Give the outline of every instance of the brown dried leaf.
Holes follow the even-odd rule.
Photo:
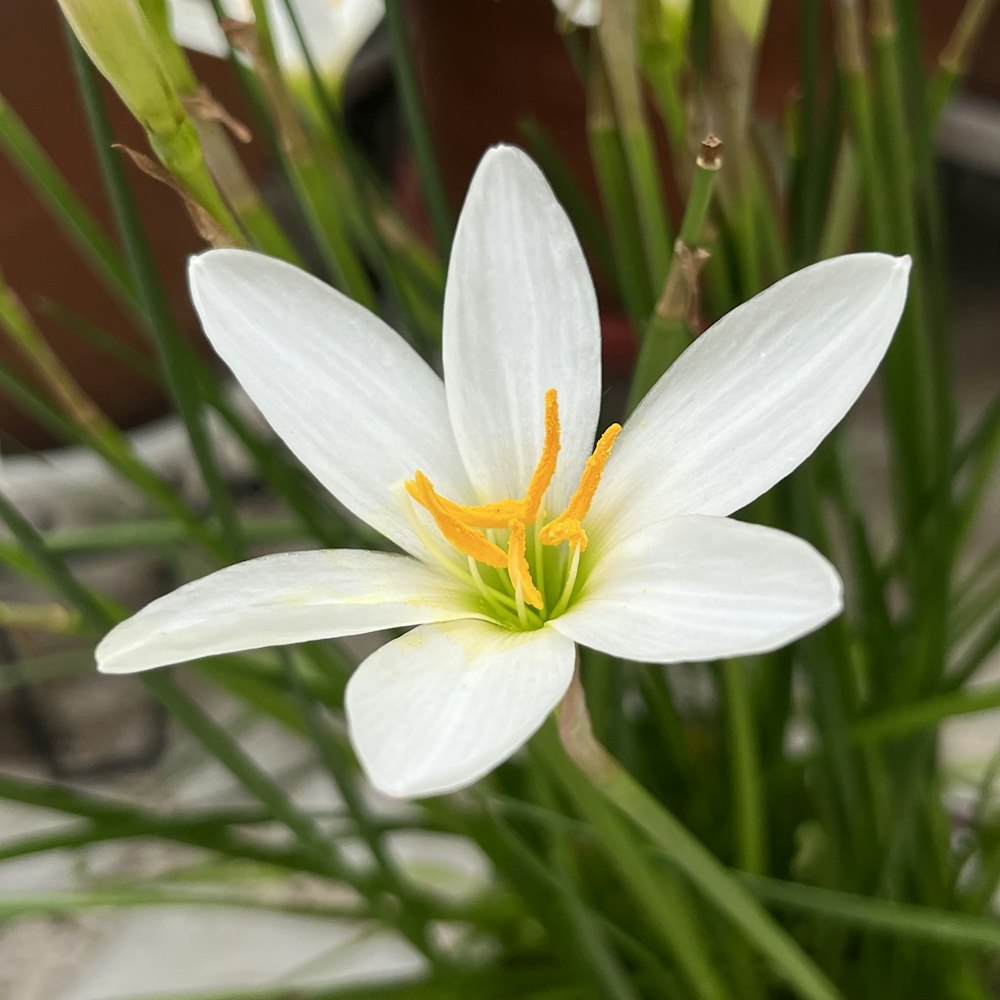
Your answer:
[[[173,190],[181,199],[196,230],[205,242],[214,247],[232,247],[237,245],[221,225],[198,203],[189,194],[161,164],[148,156],[122,144],[113,144],[115,148],[125,153],[142,172]]]
[[[243,123],[229,113],[221,103],[205,88],[200,88],[196,94],[184,98],[182,103],[190,115],[198,122],[217,122],[226,128],[235,139],[244,144],[249,143],[253,137],[251,130]]]

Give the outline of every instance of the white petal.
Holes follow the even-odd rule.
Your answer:
[[[487,622],[467,621],[420,627],[382,647],[362,663],[348,684],[345,704],[350,734],[359,758],[372,784],[388,795],[413,798],[441,794],[467,786],[502,763],[530,738],[563,696],[572,678],[575,660],[574,644],[549,628],[523,633],[513,632]]]
[[[522,495],[540,456],[544,439],[544,395],[550,387],[558,390],[562,429],[562,450],[548,505],[555,512],[570,495],[594,440],[600,402],[600,332],[595,293],[586,262],[571,225],[540,171],[521,150],[501,145],[486,152],[471,183],[460,218],[449,265],[443,320],[443,357],[449,409],[457,442],[471,479],[484,501]]]
[[[355,550],[323,550],[270,555],[230,566],[161,597],[112,630],[97,647],[98,668],[105,673],[130,673],[201,657],[277,645],[357,634],[388,628],[474,616],[468,592],[439,572],[403,555]]]
[[[169,0],[169,11],[172,35],[180,45],[207,54],[220,58],[225,57],[229,48],[217,17],[210,4],[195,0]]]
[[[384,14],[384,0],[292,0],[291,5],[294,10],[309,46],[311,59],[320,71],[337,79],[343,76],[352,59],[380,22]],[[279,62],[286,70],[305,72],[307,65],[298,37],[285,5],[286,0],[267,0],[267,11]]]
[[[615,540],[633,529],[667,516],[690,513],[726,515],[754,500],[804,461],[848,411],[872,376],[885,353],[902,312],[906,295],[910,259],[871,253],[834,258],[796,272],[732,311],[701,336],[654,386],[620,434],[586,526]]]
[[[419,468],[448,496],[462,498],[471,492],[452,436],[441,380],[396,333],[360,305],[292,265],[244,250],[213,250],[192,259],[190,266],[191,293],[208,338],[277,433],[308,468],[348,509],[405,549],[419,556],[424,550],[405,514],[401,494],[402,483]]]
[[[579,26],[588,27],[596,26],[600,20],[602,9],[602,0],[554,0],[556,8],[567,17],[570,21]]]
[[[627,659],[660,663],[698,661],[765,652],[781,647],[826,623],[842,610],[842,584],[833,566],[805,541],[780,531],[725,518],[684,516],[649,525],[603,555],[591,571],[581,595],[567,613],[550,624],[575,642]]]

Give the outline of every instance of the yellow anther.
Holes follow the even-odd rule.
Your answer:
[[[532,578],[526,555],[526,527],[521,521],[513,521],[510,525],[510,536],[507,555],[507,566],[509,577],[516,591],[520,590],[521,598],[524,602],[540,610],[545,606],[543,599]]]
[[[442,534],[449,543],[463,553],[482,563],[499,568],[505,568],[508,563],[507,555],[501,548],[488,540],[482,532],[458,519],[444,507],[430,482],[422,472],[417,471],[414,480],[406,482],[406,488],[410,496],[429,511]]]
[[[438,494],[428,482],[427,486],[442,510],[456,521],[473,528],[507,528],[514,519],[529,525],[536,517],[542,500],[554,474],[560,445],[560,435],[557,394],[555,389],[549,389],[545,396],[545,437],[542,454],[530,481],[524,500],[505,499],[482,505],[460,505]]]
[[[564,512],[542,528],[539,536],[542,543],[548,545],[557,545],[564,541],[569,541],[572,547],[578,547],[583,551],[587,545],[587,536],[581,524],[591,505],[616,439],[621,430],[621,425],[612,423],[602,435],[585,466],[577,488]]]
[[[516,598],[518,616],[526,628],[525,604],[544,611],[544,598],[533,578],[527,555],[527,532],[542,513],[542,504],[555,472],[561,445],[561,435],[557,391],[550,388],[545,395],[545,432],[541,455],[522,499],[505,499],[481,505],[461,505],[439,494],[425,474],[419,471],[405,484],[409,495],[430,513],[444,538],[455,548],[473,560],[473,572],[476,576],[475,562],[506,570]],[[562,513],[540,529],[537,540],[552,547],[567,541],[574,555],[567,584],[556,606],[558,614],[565,606],[571,593],[580,555],[588,546],[588,536],[581,523],[588,512],[621,427],[615,423],[604,432],[586,463],[576,490]],[[509,530],[509,539],[505,549],[486,536],[485,529]]]
[[[569,542],[571,548],[579,548],[582,552],[586,549],[589,541],[588,537],[579,520],[561,515],[541,529],[540,539],[544,545],[556,546],[564,541]]]
[[[525,495],[523,520],[527,523],[533,522],[537,516],[541,503],[555,472],[560,445],[560,429],[557,390],[551,387],[545,394],[545,437],[541,456],[532,477]]]

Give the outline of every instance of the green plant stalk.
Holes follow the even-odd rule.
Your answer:
[[[617,282],[627,312],[634,329],[641,330],[647,321],[654,303],[654,293],[644,261],[638,222],[629,187],[627,169],[618,131],[615,127],[607,81],[598,60],[593,60],[588,90],[588,110],[587,123],[590,152],[613,249]]]
[[[0,144],[21,175],[48,208],[53,218],[78,248],[87,263],[122,305],[136,315],[139,309],[128,268],[118,250],[108,238],[97,221],[78,197],[12,108],[0,96]]]
[[[312,136],[318,157],[339,168],[332,173],[340,187],[337,204],[343,215],[345,228],[352,234],[375,268],[381,272],[389,296],[405,318],[410,333],[421,339],[424,349],[439,345],[443,294],[443,273],[433,256],[392,208],[370,166],[354,149],[346,132],[339,96],[318,69],[312,55],[299,13],[293,0],[283,0],[284,10],[296,36],[308,73],[310,89],[301,101],[313,125]],[[256,0],[257,6],[262,13],[266,7]]]
[[[795,214],[795,232],[798,238],[793,245],[798,260],[808,260],[820,223],[821,185],[823,177],[820,161],[822,154],[819,91],[819,69],[822,45],[822,31],[819,13],[819,0],[804,0],[800,3],[799,44],[799,95],[787,112],[785,130],[789,159],[793,167],[790,194],[790,211]]]
[[[547,863],[538,865],[560,883],[566,912],[580,945],[579,952],[587,961],[603,991],[612,1000],[639,1000],[638,994],[620,958],[609,944],[606,933],[595,916],[573,890],[571,886],[584,884],[583,874],[568,839],[566,829],[548,824],[545,828],[547,839]],[[541,802],[547,814],[558,815],[554,791],[542,768],[537,766],[529,772],[533,799]]]
[[[269,38],[266,13],[262,8],[256,24],[259,49],[247,48],[255,68],[265,101],[276,127],[283,164],[312,235],[336,281],[348,295],[369,309],[375,309],[375,294],[367,275],[345,233],[344,192],[335,186],[338,173],[338,165],[325,161],[298,114],[278,67]]]
[[[969,690],[959,690],[892,708],[864,717],[846,727],[844,734],[849,741],[859,745],[874,744],[889,740],[901,740],[940,725],[943,721],[960,716],[993,710],[1000,707],[1000,687],[988,687]],[[829,752],[829,748],[821,744],[800,759],[808,760],[817,755]],[[1000,619],[994,629],[995,644],[1000,644]]]
[[[408,939],[427,957],[437,972],[447,974],[449,964],[427,932],[428,916],[386,849],[383,833],[378,827],[358,791],[356,782],[345,757],[331,736],[326,722],[303,681],[288,649],[282,648],[276,652],[307,733],[315,746],[320,760],[330,776],[334,787],[348,808],[358,832],[374,858],[387,890],[398,898],[401,905],[396,920]]]
[[[560,757],[557,736],[550,726],[535,738],[540,750],[538,760],[564,788],[578,808],[594,826],[598,832],[601,845],[609,852],[609,858],[650,922],[650,930],[655,933],[683,974],[688,990],[700,1000],[724,1000],[731,994],[716,971],[708,946],[707,937],[686,890],[671,873],[668,877],[656,878],[643,860],[641,846],[625,822],[603,798],[595,795],[578,771],[564,766],[569,763]]]
[[[0,900],[0,920],[22,918],[26,916],[55,915],[70,916],[87,910],[112,908],[117,909],[170,906],[213,907],[270,911],[333,920],[372,920],[372,913],[365,906],[324,904],[260,898],[245,894],[164,890],[142,888],[99,888],[69,892],[34,893],[21,895],[7,894]]]
[[[69,443],[78,442],[91,449],[117,474],[135,486],[167,513],[180,519],[189,537],[195,538],[216,554],[220,552],[217,537],[161,477],[136,457],[123,435],[94,405],[78,386],[37,330],[21,304],[5,286],[0,274],[0,328],[6,331],[35,369],[49,393],[59,404],[59,408],[52,406],[0,363],[0,382],[42,422]]]
[[[758,159],[753,162],[753,189],[757,226],[760,236],[759,242],[763,253],[762,265],[764,269],[765,280],[761,288],[772,281],[784,276],[792,271],[791,253],[788,247],[788,239],[784,231],[781,218],[781,208],[774,205],[778,198],[772,191],[768,184],[763,163]]]
[[[308,219],[314,237],[323,251],[326,260],[344,291],[356,301],[370,309],[376,309],[376,296],[370,280],[346,233],[344,213],[341,206],[346,192],[336,178],[336,172],[332,165],[304,150],[300,149],[288,154],[288,164],[295,188]]]
[[[304,261],[277,221],[236,152],[230,137],[221,123],[200,117],[194,110],[192,114],[197,126],[208,168],[243,229],[255,247],[269,255],[303,267]]]
[[[551,184],[559,202],[566,210],[573,222],[575,230],[580,236],[589,257],[596,261],[603,272],[609,276],[615,273],[615,260],[598,214],[592,206],[562,154],[544,127],[534,117],[519,122],[518,127],[525,139],[528,150]]]
[[[669,224],[662,193],[661,178],[651,137],[645,127],[641,129],[633,125],[620,129],[621,141],[629,173],[640,226],[650,279],[654,287],[664,280],[669,268],[671,258]]]
[[[134,283],[156,345],[167,383],[186,428],[197,463],[211,498],[229,551],[234,555],[241,550],[238,521],[232,497],[220,473],[204,423],[196,376],[187,351],[175,326],[145,233],[120,162],[112,148],[113,134],[94,71],[75,38],[67,31],[72,60],[105,186],[132,271]]]
[[[558,970],[561,981],[582,977],[605,979],[600,972],[592,971],[595,955],[579,956],[573,946],[580,941],[578,914],[587,908],[576,887],[554,873],[551,865],[543,862],[525,840],[490,805],[470,818],[461,831],[477,844],[490,859],[499,875],[520,894],[550,936],[553,950],[561,961]],[[595,994],[589,988],[583,995],[589,997]]]
[[[844,254],[850,247],[856,221],[859,196],[859,174],[856,154],[850,141],[846,139],[842,142],[837,158],[825,222],[820,240],[819,258],[823,259]]]
[[[927,118],[932,123],[937,122],[948,100],[967,71],[973,54],[984,29],[996,5],[996,0],[967,0],[948,42],[939,57],[939,68],[927,86]]]
[[[680,318],[667,318],[654,311],[646,323],[626,405],[626,413],[631,414],[659,379],[691,344],[693,339],[692,331],[685,320]]]
[[[582,691],[577,678],[570,689],[560,709],[559,732],[566,753],[597,788],[660,848],[711,904],[732,922],[769,962],[774,970],[805,1000],[843,1000],[842,996],[781,927],[758,904],[695,837],[622,768],[592,736]]]
[[[812,914],[825,921],[842,922],[851,927],[868,929],[913,940],[936,944],[954,944],[961,947],[994,951],[1000,950],[1000,927],[994,919],[865,897],[813,886],[738,872],[737,877],[761,901],[790,912]]]
[[[932,342],[929,284],[920,251],[915,201],[919,153],[906,112],[903,70],[899,49],[899,33],[891,0],[878,0],[873,9],[873,48],[885,119],[888,160],[896,182],[890,192],[897,238],[915,254],[907,314],[889,351],[887,370],[890,379],[901,381],[894,394],[906,403],[907,418],[916,432],[921,462],[915,470],[921,489],[932,489],[936,481],[945,481],[950,468],[955,421],[951,397],[949,353],[944,338]],[[950,555],[932,539],[934,560],[917,561],[913,569],[913,588],[923,606],[919,634],[918,666],[911,672],[917,693],[932,689],[945,661],[946,609],[949,601]]]
[[[838,43],[837,48],[849,120],[860,165],[860,180],[868,232],[874,246],[885,249],[893,246],[889,207],[892,199],[886,188],[887,173],[884,168],[882,152],[883,145],[877,138],[857,0],[842,0],[836,7]],[[882,380],[885,387],[885,404],[890,426],[895,470],[895,500],[904,524],[909,522],[909,499],[921,493],[925,479],[921,471],[925,461],[918,432],[920,424],[911,421],[909,410],[916,397],[911,393],[897,348],[890,351],[883,369]],[[897,340],[908,335],[908,330],[897,330]]]
[[[426,205],[439,251],[443,258],[447,258],[453,234],[453,225],[446,192],[421,98],[401,0],[386,0],[386,21],[392,49],[393,66],[399,92],[403,116],[413,151]]]
[[[654,96],[661,119],[674,149],[682,149],[686,138],[687,126],[687,117],[681,95],[680,75],[677,68],[660,59],[651,56],[643,59],[643,72],[645,80]]]
[[[714,194],[717,177],[722,161],[719,155],[720,142],[710,135],[704,142],[696,162],[691,187],[674,254],[666,281],[664,294],[646,325],[629,392],[626,410],[631,413],[648,391],[689,345],[694,337],[687,321],[689,300],[695,289],[686,287],[695,276],[682,274],[685,264],[699,244]]]
[[[915,179],[913,146],[910,140],[894,17],[889,11],[873,28],[874,60],[887,123],[884,147],[893,182],[887,186],[897,234],[903,248],[916,255],[909,295],[909,321],[897,335],[892,348],[906,357],[903,368],[907,377],[907,398],[913,402],[908,415],[920,437],[923,452],[929,455],[936,469],[943,469],[947,461],[950,420],[944,409],[948,404],[948,384],[935,377],[927,329],[928,303],[925,294],[926,287],[918,250],[918,235],[913,203]],[[893,0],[877,0],[876,9],[890,6]],[[920,485],[925,486],[932,473],[925,471]]]
[[[661,177],[651,136],[645,116],[638,65],[636,0],[619,0],[605,9],[597,29],[597,37],[605,71],[636,210],[647,270],[652,287],[657,288],[666,278],[671,259],[671,242],[668,217],[663,198]],[[591,52],[591,59],[596,62],[599,58],[597,52]]]
[[[760,235],[757,224],[757,207],[750,175],[753,170],[752,157],[747,150],[740,155],[743,163],[736,168],[742,179],[738,184],[738,189],[732,197],[725,213],[734,233],[735,253],[739,266],[740,286],[740,298],[746,300],[764,288],[763,265],[761,256]]]
[[[231,827],[257,821],[261,813],[252,814],[245,811],[232,815],[166,816],[55,785],[39,785],[0,774],[0,800],[16,802],[89,820],[83,831],[48,835],[49,841],[34,845],[37,850],[93,843],[111,840],[144,838],[196,847],[236,860],[250,861],[292,872],[323,874],[325,870],[304,852],[259,843],[238,834]],[[18,857],[31,852],[19,840],[11,844],[10,857]]]
[[[721,665],[726,704],[726,721],[731,762],[731,792],[737,830],[738,866],[746,872],[762,874],[767,870],[766,825],[764,811],[764,793],[761,777],[761,765],[756,736],[756,719],[747,664],[729,659]]]
[[[210,551],[220,556],[224,554],[216,533],[200,513],[192,510],[162,478],[135,456],[127,439],[112,426],[105,436],[86,435],[84,427],[71,421],[23,380],[0,363],[0,383],[6,391],[65,443],[80,443],[93,450],[116,472],[146,495],[166,514],[176,517],[176,529],[197,540]],[[352,526],[348,526],[312,486],[307,474],[285,452],[275,449],[271,441],[253,432],[226,399],[213,375],[202,368],[201,388],[206,398],[254,460],[263,477],[299,517],[310,535],[326,547],[340,547],[363,543],[369,546],[380,544],[373,532],[366,536]],[[158,373],[136,351],[125,349],[112,355],[152,382],[156,382]],[[98,348],[109,353],[116,342],[107,333],[89,327],[84,331]],[[285,537],[303,537],[300,526],[299,535],[291,528]]]
[[[36,327],[24,306],[5,282],[2,271],[0,271],[0,327],[31,366],[61,409],[80,429],[81,435],[99,437],[113,433],[114,428],[81,389]]]

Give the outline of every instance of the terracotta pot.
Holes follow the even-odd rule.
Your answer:
[[[159,390],[46,313],[44,302],[52,302],[148,355],[147,339],[132,324],[6,158],[0,155],[0,260],[7,282],[23,299],[57,353],[106,413],[123,427],[137,426],[163,413],[167,404]],[[56,3],[33,0],[5,0],[0,5],[0,92],[24,121],[78,195],[112,234],[114,230],[78,98]],[[188,254],[203,248],[175,194],[129,167],[129,175],[175,315],[182,328],[194,338],[199,337],[197,324],[186,294],[184,261]],[[0,395],[0,425],[10,445],[34,448],[52,445],[52,437],[9,400]],[[237,117],[244,113],[228,65],[215,59],[192,57],[199,77]],[[142,131],[109,88],[109,104],[118,141],[140,150],[147,148]],[[0,338],[0,358],[29,379],[28,367],[4,339]]]

